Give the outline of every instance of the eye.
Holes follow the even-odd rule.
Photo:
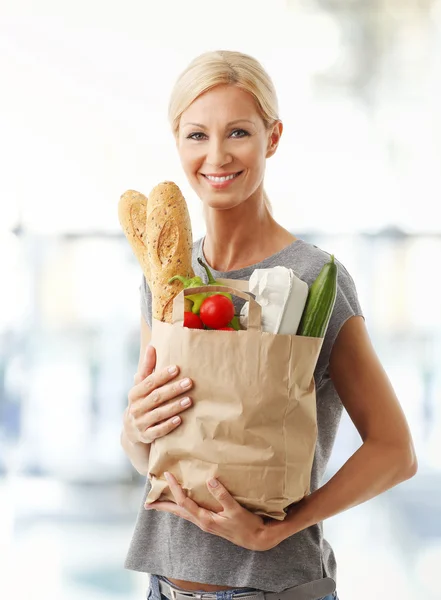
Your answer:
[[[193,132],[187,136],[187,139],[192,139],[196,141],[202,140],[205,136],[205,134],[201,132]]]
[[[243,129],[235,129],[231,134],[232,137],[236,138],[240,138],[245,137],[250,135],[248,132]],[[233,135],[236,134],[238,135]]]

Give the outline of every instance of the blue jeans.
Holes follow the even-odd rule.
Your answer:
[[[154,575],[150,575],[150,586],[146,596],[148,600],[169,600],[160,593],[159,584],[160,579],[167,581],[165,577]],[[240,594],[248,593],[257,590],[254,588],[240,588],[236,589],[216,592],[216,600],[232,600],[235,598],[240,598]],[[321,600],[338,600],[337,594],[332,594],[320,599]]]

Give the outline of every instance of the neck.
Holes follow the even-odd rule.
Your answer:
[[[238,206],[227,210],[214,209],[210,207],[205,208],[205,218],[207,231],[204,242],[203,252],[208,263],[215,270],[225,272],[238,269],[259,262],[268,256],[277,252],[294,241],[295,237],[277,223],[273,218],[265,204],[262,196],[256,199],[252,198]]]

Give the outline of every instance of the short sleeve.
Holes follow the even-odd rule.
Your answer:
[[[139,288],[140,296],[140,303],[141,313],[149,327],[152,328],[152,297],[151,292],[146,280],[145,276],[143,274],[141,284]]]
[[[320,383],[324,375],[328,374],[329,362],[331,353],[333,346],[342,327],[347,320],[353,316],[360,316],[364,317],[358,296],[355,283],[351,276],[344,266],[337,260],[336,261],[338,267],[337,290],[337,295],[333,311],[327,329],[318,361],[316,371],[316,383]]]

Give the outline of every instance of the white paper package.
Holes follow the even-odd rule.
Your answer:
[[[255,299],[262,306],[262,331],[283,334],[296,334],[308,295],[308,285],[294,274],[293,270],[282,266],[278,266],[270,269],[255,269],[249,280],[249,291],[255,295]],[[241,325],[246,328],[248,315],[248,302],[242,309],[240,317]]]

